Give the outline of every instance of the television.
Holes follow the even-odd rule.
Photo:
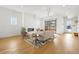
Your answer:
[[[34,28],[28,28],[28,32],[33,31],[34,31]]]

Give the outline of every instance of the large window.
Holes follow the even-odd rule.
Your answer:
[[[17,25],[17,17],[15,16],[11,16],[11,25]]]

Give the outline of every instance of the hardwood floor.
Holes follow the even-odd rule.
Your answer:
[[[12,37],[4,39],[0,39],[0,53],[3,54],[57,54],[70,53],[79,53],[79,37],[74,37],[73,34],[64,34],[62,35],[61,35],[57,37],[52,41],[43,46],[39,48],[36,48],[29,44],[24,41],[25,40],[21,38],[21,36]]]

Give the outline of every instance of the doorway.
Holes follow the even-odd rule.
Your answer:
[[[72,33],[72,23],[71,19],[67,19],[65,22],[65,32],[68,33]]]

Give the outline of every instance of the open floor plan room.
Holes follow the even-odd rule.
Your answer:
[[[0,54],[78,54],[79,52],[79,5],[63,5],[65,6],[61,5],[0,5]]]

